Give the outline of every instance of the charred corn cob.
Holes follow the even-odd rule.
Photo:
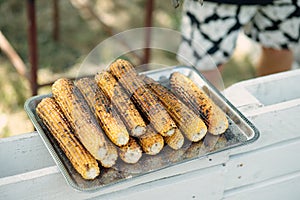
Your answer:
[[[90,78],[82,78],[75,82],[75,84],[79,89],[88,103],[93,112],[97,116],[102,127],[108,137],[115,145],[120,146],[127,144],[129,140],[129,134],[125,126],[115,109],[105,95],[101,89],[99,88],[94,80]]]
[[[111,144],[106,137],[93,114],[82,96],[79,90],[76,88],[71,80],[65,78],[61,78],[56,81],[52,86],[52,93],[56,101],[65,115],[69,122],[75,134],[87,150],[98,160],[102,163],[106,159],[113,157],[115,162],[117,158],[117,152],[116,148],[112,148]]]
[[[152,91],[144,86],[144,82],[138,77],[137,73],[134,68],[129,62],[124,60],[119,59],[111,64],[109,70],[110,68],[111,73],[115,76],[125,89],[127,89],[128,93],[132,94],[133,99],[140,110],[141,110],[157,132],[163,136],[168,136],[172,135],[177,127],[175,123],[169,115],[161,103],[157,98],[152,92]]]
[[[100,173],[100,168],[99,170],[98,164],[96,160],[82,145],[73,134],[71,130],[70,126],[67,120],[63,114],[59,106],[53,98],[44,98],[38,105],[36,109],[37,114],[42,120],[65,154],[70,161],[77,172],[85,179],[93,179],[97,177]]]
[[[126,163],[133,164],[139,161],[139,160],[142,156],[142,150],[140,146],[138,144],[134,138],[130,137],[129,142],[125,145],[120,147],[119,150],[119,157]]]
[[[146,130],[146,125],[144,121],[139,112],[125,91],[112,75],[108,72],[105,71],[100,73],[96,74],[95,79],[98,85],[115,106],[117,109],[123,121],[127,126],[132,136],[136,137],[140,136],[144,134]]]
[[[208,127],[208,132],[214,135],[223,134],[228,127],[228,121],[225,114],[208,96],[208,95],[193,82],[189,78],[178,72],[175,72],[171,75],[170,80],[171,86],[175,93],[183,99],[196,113],[200,115]]]
[[[117,150],[113,144],[109,141],[107,141],[107,154],[104,159],[100,160],[101,166],[106,167],[104,168],[109,168],[113,166],[114,164],[115,166],[116,161],[118,158],[118,154]]]
[[[184,138],[183,135],[179,129],[176,129],[174,134],[173,135],[164,137],[164,140],[168,146],[170,146],[172,149],[177,150],[181,148],[184,142]]]
[[[179,128],[187,138],[191,141],[196,142],[201,140],[206,134],[207,128],[203,120],[182,102],[170,90],[151,78],[144,75],[143,79],[147,85],[154,91],[167,110],[170,115],[176,123]]]
[[[163,137],[154,130],[151,126],[147,126],[147,128],[146,133],[138,138],[138,141],[144,152],[149,155],[155,155],[159,153],[162,149],[164,145],[164,141]]]

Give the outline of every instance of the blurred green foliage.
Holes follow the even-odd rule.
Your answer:
[[[24,85],[25,79],[18,76],[10,65],[5,64],[1,64],[0,75],[0,104],[4,105],[2,109],[5,109],[6,111],[13,112],[23,107],[25,101],[28,97],[29,92],[28,87],[27,88],[25,83]],[[0,63],[2,63],[2,59],[0,59]]]

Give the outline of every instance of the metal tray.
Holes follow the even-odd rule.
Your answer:
[[[37,115],[35,109],[39,102],[44,98],[52,94],[36,96],[29,99],[25,102],[25,110],[50,153],[67,182],[70,185],[75,189],[81,191],[95,191],[125,182],[130,179],[134,179],[150,173],[156,171],[197,159],[201,159],[203,157],[250,143],[258,139],[259,135],[258,131],[248,119],[241,114],[238,110],[195,69],[191,67],[181,66],[175,66],[152,71],[142,72],[165,85],[168,85],[168,78],[173,72],[177,71],[187,76],[206,91],[210,97],[227,115],[229,122],[229,127],[225,133],[220,136],[214,136],[207,134],[202,142],[192,143],[186,142],[181,149],[176,151],[171,149],[166,146],[158,155],[153,156],[143,155],[139,162],[135,164],[126,164],[118,160],[115,166],[109,169],[101,168],[101,175],[94,180],[84,180],[75,170],[57,143]]]

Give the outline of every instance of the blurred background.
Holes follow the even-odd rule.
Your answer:
[[[73,0],[65,1],[53,0],[49,1],[43,0],[35,1],[37,32],[38,62],[37,81],[40,86],[37,90],[38,94],[45,94],[50,92],[50,83],[60,77],[71,77],[76,75],[76,68],[93,48],[102,41],[115,34],[129,29],[147,26],[147,24],[156,27],[160,27],[169,28],[175,30],[180,30],[181,7],[174,9],[170,1],[138,0],[125,1],[117,0]],[[15,65],[4,50],[0,50],[0,137],[6,137],[33,131],[33,127],[24,110],[24,103],[32,94],[32,92],[28,78],[31,65],[29,57],[28,28],[28,5],[25,3],[31,1],[8,0],[0,0],[0,32],[23,62],[25,71],[17,70]],[[224,82],[225,88],[239,81],[249,79],[254,77],[254,64],[259,52],[259,47],[241,34],[238,40],[237,47],[233,57],[227,65],[222,75]],[[161,59],[165,59],[172,65],[176,57],[167,53],[151,52],[150,62],[158,57]],[[149,12],[149,6],[152,7],[152,12]],[[144,52],[137,52],[138,55]]]

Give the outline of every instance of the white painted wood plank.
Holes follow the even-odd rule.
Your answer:
[[[47,169],[43,169],[43,173],[40,177],[34,172],[29,172],[30,174],[34,173],[38,176],[29,177],[23,174],[4,178],[7,183],[6,185],[3,180],[0,188],[0,199],[12,200],[15,199],[22,199],[26,200],[33,199],[61,199],[60,197],[66,196],[70,191],[73,192],[66,184],[63,178],[60,173],[53,173],[53,170],[46,168]],[[40,172],[40,170],[37,171]],[[66,192],[66,194],[63,193]]]
[[[266,106],[258,108],[244,112],[245,115],[249,117],[254,116],[258,116],[266,113],[279,112],[283,111],[287,109],[293,108],[297,108],[296,109],[300,107],[300,98],[298,99],[292,100],[275,104],[273,105]],[[289,113],[293,116],[300,116],[296,114],[298,113],[293,112]]]
[[[224,91],[224,94],[227,99],[236,107],[242,112],[250,110],[254,110],[257,108],[262,107],[262,103],[261,103],[242,85],[236,84],[232,86],[231,86]]]
[[[249,187],[244,187],[238,188],[232,191],[228,191],[224,193],[224,198],[221,200],[270,200],[300,200],[300,171],[297,172],[278,177],[275,177],[266,181],[248,186]]]
[[[293,75],[288,77],[282,76],[283,75],[274,77],[275,78],[270,77],[264,81],[260,82],[256,82],[256,84],[245,86],[246,89],[256,98],[264,105],[272,105],[283,102],[291,100],[300,98],[300,88],[295,85],[295,84],[299,83],[300,79],[300,73],[296,74],[295,72],[291,74]]]
[[[7,185],[12,185],[12,184],[24,181],[30,180],[30,181],[44,176],[46,175],[59,173],[59,169],[55,166],[51,166],[53,167],[49,167],[36,170],[24,173],[11,176],[8,176],[0,179],[0,187]]]
[[[23,176],[23,180],[11,181],[7,184],[2,184],[0,179],[0,199],[7,199],[5,200],[16,199],[28,200],[35,199],[70,199],[74,200],[81,199],[88,199],[92,198],[97,199],[107,199],[111,200],[116,199],[142,199],[156,199],[156,197],[172,197],[172,199],[184,199],[196,197],[210,197],[210,199],[220,199],[223,194],[224,166],[215,166],[210,168],[195,171],[179,175],[153,181],[125,189],[119,190],[112,190],[106,191],[106,195],[101,191],[93,193],[85,193],[76,191],[66,184],[61,175],[51,167],[43,170],[39,170],[36,172],[29,172],[32,174],[36,174],[31,178],[26,175],[19,175]],[[214,179],[218,184],[211,186],[213,187],[206,188],[208,181]],[[20,179],[21,178],[16,176],[12,178]],[[42,175],[38,176],[38,172]]]
[[[254,79],[243,81],[235,84],[227,88],[224,93],[229,101],[230,101],[243,112],[251,111],[257,115],[257,110],[259,112],[265,110],[265,111],[282,109],[282,107],[287,106],[281,103],[290,101],[291,104],[298,99],[298,103],[300,99],[299,87],[295,87],[300,80],[300,70],[295,70],[271,75]],[[266,106],[270,109],[260,109]]]
[[[284,142],[248,153],[241,154],[236,156],[230,157],[230,160],[226,164],[228,171],[226,174],[225,189],[227,190],[239,187],[246,185],[254,184],[271,178],[298,171],[300,171],[299,153],[300,151],[300,138],[296,140],[291,140]]]
[[[221,199],[223,195],[224,170],[225,168],[221,166],[216,166],[206,169],[197,171],[166,179],[156,181],[133,188],[119,192],[116,192],[108,196],[104,196],[108,199],[129,200],[138,200],[143,199],[143,200],[166,199],[178,200],[195,199],[202,199],[217,200]],[[100,198],[91,198],[95,200]]]
[[[251,88],[253,88],[253,90],[261,85],[262,85],[267,82],[274,82],[278,81],[280,82],[285,81],[291,79],[296,80],[296,83],[293,84],[297,84],[299,79],[296,78],[300,77],[300,69],[298,69],[296,70],[283,72],[266,76],[260,77],[255,78],[239,82],[227,88],[226,87],[225,93],[226,91],[226,90],[234,92],[239,92],[239,89],[236,89],[236,87]],[[242,95],[241,98],[243,97]]]
[[[0,139],[0,157],[1,163],[6,163],[0,167],[0,178],[2,177],[9,176],[30,171],[46,167],[55,165],[55,164],[48,151],[45,147],[43,143],[37,133],[38,132],[33,132],[35,133],[30,133],[12,137],[4,138]]]
[[[191,193],[196,197],[203,193],[206,195],[214,195],[218,196],[224,185],[227,185],[223,182],[228,178],[224,178],[223,170],[225,169],[223,166],[222,174],[218,174],[219,166],[211,167],[182,175],[164,179],[152,182],[121,190],[114,190],[115,192],[102,196],[101,199],[119,199],[120,197],[138,199],[146,194],[150,197],[164,196],[169,195],[169,192],[175,188],[182,188],[178,190],[180,193],[176,195],[176,191],[172,195],[181,197],[177,199],[187,199]],[[60,173],[57,172],[48,174],[44,174],[40,177],[31,179],[13,182],[9,184],[3,185],[0,188],[0,199],[62,199],[84,199],[98,196],[100,193],[87,193],[77,192],[67,185]],[[226,172],[234,171],[233,166],[226,164]],[[207,187],[213,182],[217,183],[211,187]],[[185,181],[189,181],[189,177],[193,177],[190,183]],[[290,146],[291,145],[285,144],[281,147]],[[176,187],[173,184],[180,181]],[[191,189],[195,186],[197,186],[197,190]],[[251,152],[248,154],[255,154],[255,152]],[[203,178],[204,173],[207,179]],[[258,157],[257,161],[262,161]],[[169,182],[164,182],[169,179]],[[194,191],[201,191],[198,193]],[[243,157],[244,153],[240,156]],[[159,188],[155,188],[156,185]],[[14,192],[18,190],[18,193]],[[155,191],[161,191],[158,193]]]
[[[248,116],[250,120],[256,127],[260,132],[260,136],[257,141],[251,144],[244,146],[236,148],[230,151],[230,155],[240,154],[245,152],[254,151],[272,145],[286,141],[298,138],[300,137],[300,106],[296,105],[297,106],[292,106],[283,110],[276,110],[270,111],[265,113],[263,112],[258,115]]]
[[[210,156],[207,156],[201,159],[197,159],[186,163],[179,164],[157,172],[148,174],[144,179],[133,181],[129,181],[127,183],[115,188],[118,190],[122,189],[143,183],[172,176],[185,173],[192,171],[210,167],[211,166],[220,165],[221,163],[225,163],[228,159],[228,152],[221,152]],[[34,180],[35,175],[39,173],[39,169],[43,170],[39,164],[35,164],[34,162],[39,161],[34,159],[35,154],[32,156],[32,150],[29,151],[26,151],[22,158],[22,163],[11,162],[10,158],[7,158],[11,164],[9,165],[17,165],[12,167],[14,169],[20,169],[17,174],[7,174],[0,179],[0,184],[4,187],[12,183],[19,184],[19,181],[24,183],[24,177],[29,177],[33,175]],[[33,141],[43,145],[42,141],[39,140],[39,136],[36,134],[30,134],[19,138],[22,141],[28,143],[24,146],[31,146],[35,147],[39,145],[32,145]],[[17,149],[17,153],[19,147],[15,147],[12,145],[15,141],[19,142],[15,138],[11,138],[7,141],[1,143],[6,145],[11,144],[13,148],[10,149]],[[38,149],[33,152],[39,152],[44,154],[48,156],[48,160],[52,161],[47,150],[44,152]],[[21,166],[27,166],[25,165],[32,166],[31,170],[24,170]],[[11,154],[16,154],[13,150]],[[34,168],[34,166],[39,166],[39,168]],[[55,166],[54,163],[49,166]],[[13,185],[10,186],[14,187]]]

